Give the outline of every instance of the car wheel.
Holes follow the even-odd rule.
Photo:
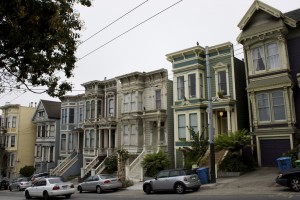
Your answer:
[[[175,186],[175,190],[177,194],[183,194],[185,191],[185,186],[181,183],[177,183]]]
[[[12,189],[9,185],[9,190],[12,191]]]
[[[64,198],[69,199],[71,196],[71,194],[69,194],[64,196],[66,197]]]
[[[45,200],[49,200],[49,195],[47,191],[44,191],[43,195],[43,199]]]
[[[96,191],[98,194],[102,193],[101,187],[99,186],[96,187]]]
[[[151,186],[148,184],[146,186],[145,184],[145,189],[144,190],[146,194],[151,194],[152,190]]]
[[[77,188],[80,193],[82,193],[82,187],[81,186],[77,186],[79,187]]]
[[[291,189],[296,192],[300,192],[300,179],[298,178],[292,178],[290,185]]]
[[[27,199],[31,199],[31,197],[28,191],[25,191],[25,198]]]

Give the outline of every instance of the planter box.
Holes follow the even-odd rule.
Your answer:
[[[218,177],[237,177],[243,174],[243,172],[226,172],[220,171],[217,173]]]

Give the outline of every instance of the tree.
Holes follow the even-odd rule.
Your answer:
[[[33,166],[25,166],[21,168],[19,173],[23,176],[25,177],[29,177],[34,174],[35,168]]]
[[[126,161],[129,157],[129,152],[127,150],[123,149],[117,151],[118,155],[118,176],[123,183],[126,179],[125,164]]]
[[[107,158],[105,161],[105,163],[104,163],[108,172],[108,173],[112,173],[118,170],[118,161],[117,157],[118,156],[112,155],[108,157]]]
[[[190,143],[190,147],[183,147],[178,149],[183,152],[185,168],[191,168],[193,164],[197,164],[199,167],[202,158],[203,158],[208,148],[209,143],[208,140],[201,137],[200,136],[199,132],[196,133],[192,128],[188,128],[188,129],[190,132],[191,136],[193,139]]]
[[[90,7],[91,0],[6,0],[0,2],[0,92],[4,92],[7,89],[13,90],[23,88],[35,93],[46,93],[53,97],[59,97],[72,90],[72,83],[65,81],[69,78],[73,76],[73,71],[76,62],[75,53],[80,36],[79,32],[84,24],[79,19],[79,13],[74,10],[74,5],[79,4]],[[33,90],[37,85],[46,89],[39,91]],[[66,80],[61,80],[62,73],[66,78]]]
[[[170,165],[170,161],[168,157],[163,151],[159,150],[157,153],[147,154],[145,156],[141,164],[145,169],[146,167],[146,172],[145,174],[152,177],[156,175],[159,171],[164,169]]]

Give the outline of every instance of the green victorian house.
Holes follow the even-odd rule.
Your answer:
[[[188,127],[190,127],[199,132],[204,138],[208,138],[208,115],[207,110],[208,106],[207,95],[207,84],[206,59],[205,48],[198,45],[193,47],[172,53],[166,55],[168,61],[172,62],[173,75],[173,87],[174,101],[173,105],[174,113],[174,131],[175,161],[176,167],[184,167],[183,153],[178,149],[185,146],[189,146],[192,139]],[[248,120],[247,101],[247,94],[245,88],[246,86],[244,62],[234,57],[234,50],[231,42],[225,43],[209,47],[209,60],[212,79],[213,121],[213,125],[215,132],[215,137],[221,134],[227,134],[244,128],[248,129]]]

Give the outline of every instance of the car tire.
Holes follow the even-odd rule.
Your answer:
[[[81,186],[77,186],[79,187],[77,188],[80,194],[81,192],[82,194],[82,187]]]
[[[178,194],[183,194],[185,191],[185,187],[182,183],[179,183],[175,184],[175,192]]]
[[[292,178],[290,184],[291,189],[296,192],[300,192],[300,179],[298,178]]]
[[[64,198],[69,199],[71,196],[71,194],[68,194],[64,196],[66,197]]]
[[[100,186],[97,186],[96,188],[96,192],[99,194],[103,193],[102,192],[102,190]]]
[[[43,199],[45,200],[49,200],[49,195],[47,191],[44,191],[43,195]]]
[[[9,185],[9,190],[12,191],[12,189]]]
[[[25,191],[25,198],[27,199],[31,199],[31,197],[28,191]]]
[[[152,190],[151,185],[147,184],[146,186],[145,184],[145,189],[144,190],[146,194],[151,194]]]

